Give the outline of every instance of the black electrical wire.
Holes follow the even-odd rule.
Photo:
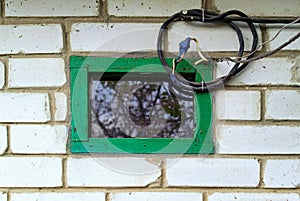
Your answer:
[[[201,81],[201,83],[197,82],[188,81],[182,76],[175,73],[174,76],[174,82],[172,86],[176,91],[180,91],[182,93],[186,93],[190,96],[191,92],[196,92],[200,93],[205,92],[212,91],[220,88],[236,75],[246,68],[249,63],[250,62],[269,56],[277,52],[295,40],[300,37],[300,33],[299,33],[283,44],[274,50],[265,54],[254,56],[254,54],[250,54],[246,56],[245,60],[241,59],[245,51],[244,40],[242,32],[236,23],[241,22],[245,22],[251,32],[252,36],[252,43],[250,51],[251,53],[255,53],[258,43],[258,35],[254,24],[257,23],[271,24],[280,23],[285,24],[292,23],[296,19],[264,18],[250,18],[244,13],[240,11],[236,10],[232,10],[219,14],[210,11],[206,11],[201,9],[193,9],[189,10],[183,10],[180,12],[175,14],[165,21],[161,27],[158,35],[157,44],[157,50],[158,56],[162,64],[171,76],[171,69],[168,65],[164,56],[163,49],[162,45],[164,36],[168,30],[169,25],[174,22],[181,21],[196,21],[204,23],[210,23],[221,22],[229,26],[236,32],[238,39],[240,47],[239,47],[237,55],[239,59],[235,61],[233,60],[235,64],[227,75],[208,82]],[[211,58],[214,60],[221,60],[221,58]],[[294,23],[299,23],[300,19],[299,21]]]

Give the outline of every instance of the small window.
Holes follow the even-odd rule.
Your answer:
[[[111,58],[70,56],[71,91],[71,110],[72,114],[71,129],[71,140],[70,144],[71,152],[76,153],[133,153],[138,154],[153,153],[188,153],[192,154],[201,153],[213,153],[213,146],[211,126],[212,120],[212,101],[210,93],[197,94],[187,97],[177,92],[172,89],[172,82],[157,58]],[[212,66],[208,65],[193,66],[186,60],[178,64],[177,71],[189,81],[201,81],[203,76],[206,81],[212,79]],[[167,61],[171,63],[171,59]]]

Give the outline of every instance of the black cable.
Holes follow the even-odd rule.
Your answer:
[[[238,58],[242,58],[245,50],[244,43],[243,35],[236,22],[243,22],[247,25],[251,32],[252,36],[252,43],[251,47],[250,52],[255,52],[257,47],[258,41],[258,36],[255,28],[254,23],[266,23],[264,24],[282,23],[286,24],[295,21],[295,19],[284,19],[272,18],[268,19],[262,18],[251,18],[242,12],[237,10],[232,10],[219,14],[209,11],[198,9],[192,9],[190,10],[184,10],[171,16],[168,20],[164,22],[160,29],[158,36],[157,43],[157,50],[158,56],[162,64],[166,69],[169,74],[171,74],[170,68],[167,63],[164,56],[162,45],[163,38],[170,24],[177,21],[196,21],[204,23],[208,23],[221,22],[226,24],[232,28],[236,32],[240,46],[237,54]],[[173,87],[180,89],[182,93],[186,92],[190,94],[191,91],[200,93],[215,90],[223,86],[227,82],[239,73],[246,68],[249,62],[266,57],[273,54],[277,52],[295,40],[300,37],[300,32],[288,41],[277,48],[271,52],[261,55],[254,57],[254,54],[251,54],[246,57],[245,60],[237,59],[239,60],[233,60],[235,64],[227,75],[208,82],[194,82],[186,80],[184,77],[179,75],[175,73],[174,78],[174,82]],[[222,58],[212,58],[213,60],[217,60]]]
[[[169,24],[174,21],[183,20],[187,21],[194,20],[199,21],[203,21],[202,17],[202,10],[194,9],[195,10],[187,11],[185,15],[181,12],[174,15],[162,25],[159,33],[157,47],[158,54],[161,61],[164,66],[167,67],[167,65],[163,55],[162,48],[162,40],[164,32]],[[242,33],[236,24],[225,18],[228,16],[234,14],[244,17],[247,16],[241,12],[233,10],[234,11],[229,11],[220,15],[217,15],[211,12],[204,12],[204,22],[209,22],[220,21],[225,23],[229,25],[237,34],[239,40],[240,46],[238,53],[238,56],[241,57],[244,52],[244,42]],[[220,79],[213,81],[204,83],[206,84],[188,81],[181,77],[177,76],[176,75],[177,83],[181,85],[180,87],[197,92],[206,92],[213,89],[218,88],[227,80],[234,74],[234,71],[229,73],[228,77],[224,77]],[[248,24],[252,32],[253,36],[252,51],[255,50],[257,43],[257,34],[254,25],[248,21]],[[237,64],[231,69],[237,71],[239,64]],[[248,64],[242,64],[245,66]]]
[[[287,41],[276,48],[272,51],[271,52],[267,52],[267,53],[256,56],[250,59],[248,59],[245,61],[234,61],[237,63],[244,63],[248,62],[248,63],[253,61],[261,59],[272,55],[283,49],[283,48],[287,46],[291,43],[293,42],[300,37],[300,32],[299,32]]]

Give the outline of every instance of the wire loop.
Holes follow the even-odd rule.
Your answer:
[[[254,53],[256,53],[258,44],[258,35],[254,23],[283,23],[287,24],[300,23],[300,19],[274,19],[276,18],[264,19],[260,18],[256,19],[248,17],[245,13],[237,10],[232,10],[219,14],[210,11],[206,11],[203,9],[192,9],[190,10],[183,10],[180,12],[175,14],[165,21],[161,27],[158,35],[157,44],[157,54],[162,64],[166,69],[176,80],[176,88],[179,88],[187,92],[197,92],[201,93],[219,89],[231,79],[246,68],[249,62],[266,57],[277,52],[295,40],[300,37],[300,32],[289,40],[271,52],[254,57]],[[208,82],[202,81],[201,83],[189,81],[183,77],[175,73],[175,70],[177,63],[173,64],[171,73],[169,70],[170,68],[165,59],[162,47],[164,36],[170,24],[177,21],[196,21],[204,23],[210,23],[221,22],[228,25],[236,32],[239,43],[239,50],[238,48],[236,59],[228,58],[210,58],[215,61],[226,60],[235,62],[235,64],[227,75]],[[239,22],[245,22],[250,31],[252,36],[250,54],[244,56],[245,49],[244,40],[242,32],[238,25]],[[203,59],[208,59],[202,55],[199,49],[197,50],[202,60]],[[195,40],[198,47],[200,43],[196,40]]]

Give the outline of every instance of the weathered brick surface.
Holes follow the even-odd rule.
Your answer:
[[[219,126],[217,130],[216,136],[217,142],[217,152],[221,154],[300,154],[300,126],[243,126],[239,125],[231,126],[224,126]]]
[[[72,26],[71,35],[71,47],[73,51],[104,51],[109,52],[113,51],[120,52],[141,51],[146,50],[156,50],[156,41],[159,29],[162,24],[156,23],[107,23],[77,23]],[[178,44],[188,36],[198,38],[201,44],[201,48],[205,51],[237,51],[239,47],[239,44],[236,38],[235,32],[227,26],[223,25],[219,26],[204,26],[199,29],[199,27],[193,24],[187,24],[182,22],[178,22],[168,30],[168,46],[165,50],[172,52],[178,52]],[[244,30],[246,50],[250,50],[251,44],[249,38],[251,38],[251,32],[245,28],[241,28]],[[196,47],[192,43],[190,51],[195,51]],[[224,44],[223,36],[226,36],[227,40]],[[260,39],[260,30],[257,29],[259,37]],[[89,37],[92,35],[96,35],[98,37]]]
[[[177,201],[185,200],[194,201],[201,201],[202,199],[202,194],[200,193],[180,192],[131,192],[127,193],[116,193],[112,194],[111,199],[113,201],[133,201],[140,200],[155,201],[159,200],[160,201],[170,201],[168,200]]]
[[[211,195],[210,194],[208,201],[230,201],[234,200],[243,201],[253,200],[260,201],[271,201],[269,200],[276,201],[281,201],[285,200],[290,201],[299,201],[299,195],[295,193],[277,193],[279,194],[273,193],[215,193]]]
[[[222,12],[229,10],[235,9],[240,10],[244,12],[248,15],[257,16],[292,16],[290,17],[299,16],[300,14],[300,13],[299,9],[296,9],[300,6],[300,2],[296,0],[285,1],[271,0],[266,1],[256,0],[247,0],[242,3],[238,0],[215,0],[214,2],[214,6],[219,10]]]
[[[93,0],[53,0],[49,1],[45,0],[25,0],[13,1],[5,0],[5,15],[11,17],[45,17],[68,16],[98,16],[99,1]]]
[[[5,125],[0,125],[0,155],[4,153],[7,148],[8,144],[6,143],[8,143],[7,138],[7,129]]]
[[[189,1],[163,0],[142,1],[124,0],[21,0],[17,1],[3,0],[0,4],[0,178],[0,201],[48,201],[52,200],[71,201],[81,200],[102,201],[158,200],[223,201],[247,201],[251,200],[264,201],[300,201],[299,194],[300,114],[299,105],[300,67],[300,39],[295,41],[279,53],[257,61],[251,62],[245,70],[232,79],[224,89],[212,94],[213,102],[213,115],[214,121],[211,125],[215,147],[215,155],[131,155],[73,154],[69,148],[70,121],[72,120],[70,108],[71,101],[69,59],[71,55],[116,57],[119,55],[127,57],[129,52],[137,51],[150,52],[155,57],[158,30],[167,17],[183,9],[200,8],[221,12],[233,9],[238,9],[253,17],[273,17],[286,18],[298,17],[300,13],[298,0],[283,1],[277,0],[259,1],[217,0],[211,1],[193,0]],[[225,57],[235,55],[239,45],[235,31],[223,23],[181,22],[174,22],[169,28],[164,43],[164,49],[177,55],[179,42],[190,36],[198,39],[202,50],[210,56]],[[257,54],[271,51],[299,32],[299,24],[284,28],[275,40],[261,48]],[[279,31],[283,24],[261,26],[255,24],[260,43],[270,39]],[[227,74],[232,69],[232,62],[223,61],[215,63],[214,76],[219,77]],[[250,30],[242,24],[241,29],[243,33],[246,51],[250,50],[252,38]],[[196,46],[192,42],[187,57],[195,56]],[[205,117],[200,115],[200,122]]]
[[[110,15],[119,16],[151,16],[155,17],[160,16],[169,16],[174,14],[175,13],[179,12],[184,9],[188,9],[199,8],[201,5],[201,0],[193,0],[185,1],[183,6],[175,0],[167,0],[163,1],[159,0],[146,1],[140,0],[116,0],[114,1],[108,1],[108,12]]]
[[[11,149],[13,153],[31,153],[35,154],[44,153],[65,153],[66,149],[67,137],[68,137],[67,128],[64,126],[59,125],[55,126],[45,125],[33,125],[27,124],[29,125],[12,125],[10,128],[11,135],[10,136]]]
[[[57,187],[62,186],[62,161],[60,158],[52,157],[0,157],[0,187]]]
[[[56,94],[55,92],[55,106],[56,110],[55,111],[55,120],[58,121],[64,121],[66,119],[67,115],[67,98],[66,94],[61,92],[57,92]]]
[[[3,192],[0,192],[0,201],[7,201],[7,194]]]
[[[285,119],[296,120],[300,120],[300,90],[271,90],[266,92],[266,118],[269,119],[280,119],[287,120]]]
[[[29,59],[9,59],[9,88],[14,88],[37,87],[58,87],[63,85],[66,81],[65,69],[64,60],[60,58],[31,58]]]
[[[298,31],[300,27],[299,25],[292,25],[282,31],[281,32],[276,38],[276,39],[269,44],[268,50],[273,50],[278,47],[285,42],[290,38],[296,35],[299,31]],[[281,25],[276,25],[268,26],[268,30],[267,28],[269,38],[273,38],[284,25],[285,24],[279,24]],[[298,40],[296,40],[290,44],[283,49],[284,50],[299,50],[300,46],[300,41]]]
[[[100,51],[109,52],[126,52],[148,50],[156,50],[156,37],[159,30],[160,24],[156,23],[155,24],[135,23],[77,23],[73,24],[70,37],[71,47],[72,51],[89,51],[96,52]],[[90,37],[95,36],[97,37]]]
[[[258,120],[260,119],[261,103],[260,92],[258,91],[220,91],[217,93],[216,100],[216,108],[217,118],[221,119],[232,120]]]
[[[86,158],[69,158],[67,165],[68,176],[67,180],[68,186],[95,186],[109,187],[136,186],[145,186],[157,180],[161,174],[159,168],[155,165],[148,162],[142,158],[104,158],[88,157]],[[140,171],[142,172],[135,172]]]
[[[48,94],[44,93],[8,93],[0,93],[0,114],[1,112],[0,121],[3,122],[46,122],[50,120],[50,111],[49,98]]]
[[[251,62],[246,69],[241,72],[238,76],[229,81],[228,85],[235,86],[241,86],[245,85],[254,86],[282,86],[280,85],[289,86],[300,86],[300,78],[299,80],[300,71],[298,67],[299,65],[300,57],[293,58],[289,57],[279,57],[277,58],[267,58],[257,61]],[[233,62],[224,62],[226,61],[217,63],[216,73],[217,77],[225,76],[230,71],[233,66]]]
[[[41,200],[46,201],[51,201],[55,200],[60,201],[105,201],[105,193],[101,192],[64,192],[54,193],[50,193],[46,192],[48,193],[13,193],[11,196],[11,201],[22,201],[20,200],[34,201]]]
[[[3,87],[5,83],[5,67],[3,63],[1,61],[0,63],[0,89],[3,88]]]
[[[298,159],[289,159],[285,160],[267,160],[265,168],[264,182],[266,188],[298,188],[300,183],[300,176],[299,172],[300,166],[300,160]]]
[[[212,159],[208,158],[182,158],[175,162],[171,159],[167,160],[167,166],[166,175],[168,186],[194,186],[217,187],[221,186],[225,187],[256,187],[259,182],[259,165],[257,160],[249,159],[236,159],[216,158]],[[248,175],[246,178],[242,175]]]
[[[0,38],[0,54],[13,54],[42,53],[60,53],[63,47],[63,39],[62,30],[61,26],[56,24],[38,25],[29,24],[21,25],[15,24],[17,25],[0,25],[0,35],[5,36]]]

